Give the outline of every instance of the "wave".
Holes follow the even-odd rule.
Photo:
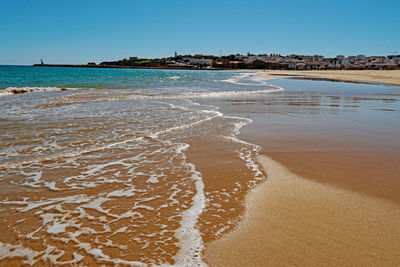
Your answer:
[[[181,76],[171,76],[166,79],[170,80],[177,80],[181,78]]]
[[[229,83],[237,85],[254,86],[263,86],[267,85],[267,84],[260,80],[256,79],[257,73],[253,72],[251,73],[242,73],[231,78],[223,80],[220,81],[222,82]],[[254,82],[258,82],[256,83],[246,83],[241,81],[245,79],[248,79]]]
[[[257,72],[252,72],[250,73],[242,73],[238,75],[232,77],[232,78],[224,80],[221,80],[221,82],[229,83],[237,85],[250,86],[264,86],[275,87],[275,86],[268,84],[266,80],[264,80],[259,76]],[[254,83],[243,82],[243,80],[249,80]]]
[[[279,86],[267,85],[273,89],[250,90],[246,91],[232,91],[210,92],[198,92],[171,94],[131,94],[126,96],[126,99],[132,100],[139,99],[175,99],[198,98],[214,98],[230,96],[239,96],[267,94],[280,92],[285,90]],[[78,90],[78,88],[69,88],[47,87],[10,87],[0,91],[0,97],[22,94],[27,93],[40,92],[57,91],[74,90]],[[113,100],[112,98],[107,100]]]
[[[53,87],[8,87],[8,88],[1,90],[0,91],[0,97],[22,94],[27,93],[39,92],[56,91],[75,90],[78,88]]]
[[[30,159],[26,159],[18,161],[10,162],[5,162],[0,164],[0,170],[10,168],[16,168],[24,164],[36,162],[40,162],[62,158],[69,158],[78,156],[83,154],[88,153],[94,152],[106,149],[114,148],[121,145],[125,145],[131,142],[140,142],[148,138],[157,139],[159,135],[184,129],[189,128],[202,123],[213,119],[218,117],[222,117],[223,115],[221,112],[212,110],[199,110],[199,111],[210,115],[205,118],[192,122],[184,124],[174,125],[170,127],[156,131],[157,132],[143,134],[143,136],[139,136],[131,138],[124,140],[119,140],[116,142],[109,143],[101,146],[97,146],[85,148],[76,148],[73,150],[41,156]],[[184,108],[184,107],[174,105],[170,104],[170,105],[175,107]]]
[[[193,92],[189,93],[171,94],[150,95],[148,94],[137,94],[127,95],[125,99],[133,100],[140,99],[180,99],[203,98],[214,98],[234,96],[249,96],[254,95],[269,94],[284,91],[284,89],[277,86],[269,85],[268,86],[273,88],[271,89],[250,90],[246,91],[232,91],[210,92]]]
[[[175,262],[174,266],[206,266],[201,257],[204,245],[197,223],[200,215],[206,207],[206,199],[202,174],[197,170],[195,165],[189,161],[185,152],[190,145],[183,143],[173,143],[169,140],[159,141],[168,144],[174,155],[178,155],[183,164],[186,168],[188,177],[194,182],[196,192],[192,198],[191,206],[180,212],[180,225],[175,234],[179,251],[173,258]],[[105,251],[108,247],[118,248],[124,251],[125,246],[111,243],[108,241],[100,245],[87,243],[76,238],[84,233],[113,235],[124,232],[128,233],[126,225],[116,230],[110,228],[112,221],[104,224],[104,229],[99,230],[88,226],[81,229],[79,219],[64,215],[71,211],[62,210],[64,216],[60,217],[56,214],[45,213],[41,215],[42,225],[35,231],[28,234],[29,239],[33,239],[36,232],[42,230],[57,238],[57,234],[66,233],[70,234],[64,240],[73,242],[82,251],[99,261],[117,265],[147,266],[144,262],[130,261],[120,258],[110,258]],[[224,117],[232,120],[233,126],[232,132],[223,137],[231,141],[243,144],[243,148],[237,151],[238,155],[245,163],[248,169],[254,173],[254,186],[256,181],[265,179],[254,158],[259,152],[260,147],[239,139],[240,129],[246,125],[252,123],[252,119],[228,116],[217,110],[199,109],[196,106],[195,110],[208,116],[192,122],[176,125],[137,137],[125,140],[118,140],[117,142],[100,147],[96,147],[64,154],[50,155],[50,158],[64,156],[68,158],[73,158],[81,153],[98,150],[103,148],[123,146],[128,142],[138,142],[150,138],[155,139],[160,135],[191,127],[213,119]],[[6,204],[23,205],[18,208],[22,213],[41,207],[40,210],[50,210],[54,209],[63,203],[76,205],[79,213],[79,218],[92,218],[85,209],[95,210],[100,214],[106,215],[116,221],[137,216],[143,216],[136,209],[151,209],[152,207],[134,203],[133,207],[123,214],[111,213],[100,205],[113,198],[122,197],[132,197],[136,189],[127,183],[127,188],[117,188],[113,191],[96,196],[78,195],[62,198],[55,198],[37,201],[27,199],[11,202],[7,200]],[[69,261],[62,261],[63,250],[59,248],[49,249],[53,247],[48,246],[43,254],[18,244],[14,245],[0,242],[0,258],[9,255],[13,257],[22,256],[27,258],[25,264],[37,264],[39,260],[50,261],[52,265],[62,264],[79,265],[84,257],[77,252],[73,254],[73,258]],[[63,184],[68,185],[70,189],[77,190],[92,186],[92,182],[86,182],[86,177],[92,177],[96,174],[102,174],[102,170],[109,169],[110,166],[124,164],[130,165],[129,160],[142,164],[143,160],[138,156],[130,158],[124,158],[96,165],[90,165],[86,171],[76,176],[69,176],[64,179]],[[38,186],[41,173],[30,172],[33,181],[30,185]],[[186,111],[189,107],[166,103],[169,107]],[[228,227],[224,227],[216,233],[219,237]],[[107,183],[114,183],[114,178],[110,178]],[[209,93],[203,91],[202,96]],[[150,153],[158,153],[157,149]],[[48,185],[53,188],[56,184]],[[232,92],[223,92],[231,95]],[[173,196],[176,190],[169,195]],[[166,263],[161,266],[170,266]],[[266,90],[260,90],[263,94]],[[82,181],[79,185],[76,181]],[[244,92],[233,92],[241,94]],[[144,239],[142,243],[148,242]],[[135,240],[140,240],[138,236]],[[144,154],[143,157],[149,156]]]

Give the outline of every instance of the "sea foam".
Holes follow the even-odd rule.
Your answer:
[[[251,123],[250,119],[226,116],[215,106],[195,103],[195,99],[268,94],[283,91],[280,87],[266,86],[257,90],[183,92],[144,94],[133,91],[102,94],[91,94],[97,103],[84,102],[62,109],[51,108],[51,112],[35,109],[35,105],[29,106],[29,115],[22,126],[9,127],[13,131],[21,127],[19,132],[9,132],[9,136],[24,136],[28,124],[32,142],[24,143],[24,155],[11,155],[9,160],[1,164],[13,185],[32,187],[42,194],[35,196],[27,195],[23,198],[4,198],[0,201],[2,211],[8,210],[24,217],[24,222],[29,221],[33,213],[38,221],[38,227],[27,232],[20,231],[17,224],[13,225],[15,238],[26,238],[31,242],[45,247],[44,252],[35,251],[23,244],[13,245],[5,243],[0,243],[0,258],[21,256],[27,265],[49,261],[53,264],[79,264],[86,255],[84,251],[100,262],[136,266],[165,265],[167,256],[173,258],[176,266],[206,266],[201,257],[204,245],[197,223],[207,204],[202,175],[185,155],[189,145],[180,141],[179,137],[186,138],[212,130],[212,134],[219,133],[219,128],[224,128],[222,136],[215,136],[241,145],[236,153],[258,180],[260,174],[253,156],[259,152],[259,148],[238,138],[241,127]],[[152,242],[157,242],[157,247],[178,245],[179,251],[174,255],[160,254],[158,258],[149,258],[130,260],[123,256],[114,258],[107,254],[107,248],[128,250],[132,244],[112,239],[117,236],[126,236],[142,250],[152,256]],[[62,244],[72,242],[78,249],[68,261],[62,261],[63,246],[57,247],[49,244]],[[26,89],[26,92],[58,91],[62,88],[44,88],[39,89]],[[21,112],[7,113],[8,118],[22,121]],[[220,236],[233,222],[229,221],[215,232]],[[235,192],[218,192],[228,199]],[[89,235],[95,242],[82,241],[84,235]],[[214,208],[223,211],[223,205],[212,202]],[[149,219],[154,228],[145,231]],[[157,221],[164,210],[167,217]],[[246,86],[255,84],[243,84],[238,80],[237,85]],[[12,93],[12,87],[2,91]],[[42,100],[39,94],[33,102]],[[206,127],[218,126],[214,130]],[[41,142],[40,150],[36,144]],[[16,103],[19,98],[12,98]]]
[[[78,88],[50,87],[8,87],[8,88],[1,90],[0,91],[0,97],[14,95],[29,93],[40,92],[58,91],[71,90],[77,90]]]

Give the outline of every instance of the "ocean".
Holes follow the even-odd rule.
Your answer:
[[[268,262],[274,258],[282,264],[293,259],[287,253],[288,246],[300,262],[313,261],[323,245],[328,253],[323,253],[321,261],[327,262],[350,258],[357,262],[384,262],[373,256],[385,251],[384,259],[391,259],[390,253],[398,246],[398,240],[392,238],[396,233],[399,211],[386,203],[400,204],[399,160],[400,156],[400,90],[397,86],[289,79],[260,80],[257,73],[245,71],[106,69],[16,66],[0,66],[0,231],[0,265],[22,265],[47,266],[62,265],[97,266],[205,266],[219,263],[243,266],[245,262]],[[290,193],[295,189],[305,192],[302,188],[279,187],[280,197],[275,199],[268,182],[281,184],[279,179],[266,173],[255,159],[261,154],[277,161],[304,180],[335,188],[335,192],[359,195],[377,202],[378,207],[356,200],[372,215],[361,220],[358,213],[350,212],[350,217],[332,216],[328,205],[346,200],[335,195],[328,204],[321,204],[324,193],[306,194],[303,200]],[[256,217],[265,219],[247,235],[216,251],[214,245],[250,225],[247,215],[256,210]],[[252,190],[263,181],[270,193],[268,203],[259,202],[246,209]],[[343,231],[344,226],[352,225],[367,232],[361,236],[352,230]],[[357,207],[344,202],[341,212]],[[363,246],[354,246],[354,240],[363,237]],[[282,228],[285,215],[292,226]],[[326,237],[327,242],[318,243],[319,237]],[[331,223],[337,219],[343,219],[344,223]],[[314,252],[311,258],[304,250]],[[283,241],[286,237],[296,241]],[[267,244],[271,249],[262,250]]]
[[[212,241],[235,226],[243,213],[242,201],[245,193],[266,178],[254,159],[261,147],[238,138],[239,130],[253,121],[248,118],[223,114],[218,105],[207,104],[207,100],[229,101],[234,104],[242,97],[266,95],[282,92],[282,88],[256,79],[253,72],[72,68],[17,66],[0,66],[0,207],[2,219],[0,229],[6,233],[0,237],[0,258],[11,258],[20,263],[45,265],[74,264],[92,265],[96,264],[141,266],[150,265],[163,265],[198,266],[205,265],[201,257],[205,241]]]

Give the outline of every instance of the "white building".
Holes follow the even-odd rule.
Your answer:
[[[324,56],[320,55],[314,55],[313,57],[313,61],[318,62],[322,62],[324,58]]]
[[[207,66],[211,66],[213,63],[213,59],[203,58],[196,58],[190,57],[186,57],[182,60],[188,61],[190,65],[194,65]]]

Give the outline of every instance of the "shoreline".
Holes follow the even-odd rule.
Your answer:
[[[177,70],[228,70],[226,71],[232,70],[236,70],[234,69],[212,68],[206,68],[184,67],[176,67],[172,66],[168,67],[167,66],[157,67],[135,66],[129,66],[107,65],[97,65],[77,64],[36,64],[32,65],[28,65],[28,66],[37,67],[57,67],[78,68],[103,68],[108,69],[106,68],[115,69],[156,69]]]
[[[400,229],[395,223],[400,220],[400,211],[394,203],[330,185],[316,182],[295,174],[280,163],[262,153],[256,158],[268,175],[267,180],[248,193],[245,202],[246,212],[243,221],[238,224],[235,230],[208,245],[204,253],[206,262],[213,266],[238,266],[249,265],[253,266],[268,265],[339,265],[343,264],[360,265],[396,265],[400,258],[400,241],[394,237],[400,235]]]
[[[359,159],[360,153],[349,155],[350,144],[366,145],[369,150],[376,139],[379,150],[389,144],[390,151],[400,151],[396,141],[400,131],[387,125],[398,125],[398,113],[385,111],[374,118],[369,112],[378,107],[400,112],[398,88],[380,87],[377,94],[393,93],[393,97],[351,97],[333,94],[316,96],[312,86],[322,83],[284,79],[275,82],[286,89],[286,94],[273,94],[249,95],[247,91],[240,91],[239,97],[200,98],[196,100],[152,101],[137,99],[135,94],[114,95],[109,92],[74,94],[46,99],[39,96],[36,107],[42,121],[50,121],[57,114],[64,114],[65,109],[56,109],[43,112],[42,107],[50,108],[72,104],[81,109],[83,120],[70,120],[71,125],[87,131],[79,137],[78,141],[92,140],[92,129],[104,134],[105,140],[113,143],[111,147],[90,146],[80,157],[72,156],[74,163],[50,158],[50,163],[66,170],[59,175],[68,177],[67,181],[85,176],[85,183],[91,181],[97,186],[93,189],[81,188],[91,198],[77,202],[71,197],[65,208],[54,212],[54,223],[44,221],[34,241],[29,236],[21,241],[34,251],[40,251],[39,238],[52,242],[62,235],[79,234],[81,240],[69,240],[75,243],[65,250],[69,260],[82,260],[82,264],[93,265],[97,262],[124,262],[128,259],[149,264],[155,259],[169,263],[201,265],[208,260],[201,248],[211,246],[234,236],[218,254],[214,265],[286,265],[296,263],[303,265],[323,265],[327,262],[341,264],[325,256],[331,254],[347,263],[357,256],[370,260],[369,249],[381,258],[380,253],[369,247],[377,238],[389,246],[384,248],[383,258],[375,261],[380,264],[400,260],[397,254],[398,240],[387,240],[390,232],[400,232],[392,221],[400,220],[398,204],[371,195],[364,189],[373,187],[372,193],[385,194],[392,198],[399,196],[391,179],[397,177],[399,168],[387,168],[373,160],[382,155],[373,151],[372,160],[363,166],[347,159]],[[47,169],[47,160],[43,165],[33,168],[41,171],[37,175],[29,169],[14,183],[41,187],[35,193],[21,193],[19,198],[10,191],[4,200],[26,205],[49,193],[50,203],[39,210],[54,210],[55,200],[69,186]],[[93,248],[98,247],[102,254],[94,255],[82,250],[79,259],[71,256],[77,246],[89,242],[79,230],[63,226],[80,224],[83,217],[82,224],[101,240],[112,237],[112,242],[121,246],[113,248],[108,241],[93,243]],[[165,120],[164,113],[173,118],[185,115],[165,126],[170,127],[152,134],[151,141],[144,138],[138,149],[134,133],[139,120],[156,126],[158,121]],[[17,229],[21,236],[34,229],[41,219],[30,213],[21,225],[18,213],[9,213],[2,225],[4,229]],[[369,127],[363,128],[363,122],[354,129],[356,133],[346,130],[346,120],[353,125],[364,121],[380,130],[368,133]],[[148,108],[142,113],[126,113],[136,104]],[[352,87],[369,89],[369,85],[333,84],[329,87]],[[106,179],[118,185],[103,187],[94,183],[99,179]],[[110,127],[128,135],[107,138]],[[113,113],[115,120],[107,121],[102,114],[110,114],[109,106],[114,106]],[[82,211],[79,218],[66,217],[77,207]],[[15,244],[11,233],[2,240],[5,244]],[[134,222],[139,218],[145,218],[159,223],[147,226],[143,220]],[[120,247],[139,252],[127,257]],[[246,73],[243,78],[258,79],[258,73]],[[324,149],[333,147],[336,153],[323,156]],[[20,252],[19,247],[13,245],[6,248],[9,254],[14,251]],[[20,127],[22,133],[35,132],[36,128]],[[154,252],[158,242],[163,243],[165,251]],[[396,216],[382,227],[379,220]],[[373,231],[355,236],[359,228]],[[108,105],[108,100],[123,100],[115,105]],[[96,229],[104,225],[111,227],[105,232]],[[147,114],[154,116],[158,120],[146,121]],[[256,158],[261,149],[268,155]],[[49,124],[49,130],[57,128],[59,124]],[[360,179],[370,187],[360,187]],[[239,80],[232,80],[240,85],[249,86]],[[383,133],[382,139],[369,138]],[[169,217],[175,211],[183,216]],[[117,218],[115,222],[100,214]],[[41,260],[46,260],[52,255],[44,254]],[[336,152],[344,146],[343,156]],[[345,120],[335,121],[343,113]],[[254,121],[254,127],[242,127]],[[166,170],[159,173],[152,173],[154,169]],[[349,173],[354,174],[354,180],[349,180]],[[23,216],[25,211],[22,205],[19,210]],[[193,209],[201,205],[203,212]],[[84,211],[94,208],[94,214]],[[241,236],[236,236],[239,231],[246,232]],[[219,254],[227,256],[228,263]],[[375,123],[384,119],[386,124]],[[360,132],[367,133],[364,140]],[[101,156],[92,157],[94,151]],[[299,95],[297,90],[307,90]],[[312,156],[308,152],[316,148]],[[80,155],[82,149],[74,150]],[[188,117],[187,109],[193,114]],[[396,158],[390,158],[397,165]],[[253,192],[259,192],[256,199]],[[383,171],[389,172],[385,178]]]
[[[129,69],[164,69],[169,70],[173,69],[178,70],[199,70],[222,71],[237,71],[241,72],[246,71],[257,72],[260,80],[265,80],[285,78],[297,79],[318,80],[337,82],[359,83],[368,84],[383,85],[400,86],[400,69],[392,70],[278,70],[246,69],[237,69],[215,68],[176,67],[148,67],[101,65],[71,64],[34,64],[33,67],[61,67],[84,68],[96,68]],[[383,74],[385,75],[378,76],[375,74]],[[359,79],[358,77],[364,77],[363,79]]]
[[[284,78],[296,79],[317,80],[329,81],[334,82],[343,82],[356,83],[380,85],[396,86],[400,86],[400,70],[310,70],[306,71],[292,70],[288,71],[278,70],[267,70],[263,71],[259,70],[252,70],[258,72],[258,79],[263,80],[277,79]]]
[[[400,240],[396,239],[400,232],[400,228],[397,223],[400,219],[398,171],[398,147],[395,142],[398,131],[396,115],[398,99],[398,88],[376,88],[376,98],[366,97],[361,93],[356,97],[332,93],[315,96],[310,85],[310,96],[301,94],[297,96],[293,85],[298,83],[304,87],[315,82],[281,80],[278,85],[287,84],[287,93],[281,97],[249,100],[255,111],[251,112],[245,107],[236,106],[235,113],[248,112],[250,118],[254,121],[254,125],[241,131],[241,138],[262,147],[262,152],[256,159],[268,178],[245,195],[243,218],[232,231],[207,245],[204,252],[204,260],[211,266],[321,266],[343,265],[352,266],[376,265],[395,266],[400,260]],[[359,94],[357,90],[365,87],[367,95],[369,86],[343,84],[327,86],[328,91],[336,87],[348,90],[354,86],[350,94]],[[275,72],[271,74],[259,71],[255,77],[261,80],[294,77]],[[378,104],[380,100],[387,101],[388,109],[392,107],[394,112],[385,114],[376,112],[371,103]],[[379,95],[394,94],[389,97]]]

